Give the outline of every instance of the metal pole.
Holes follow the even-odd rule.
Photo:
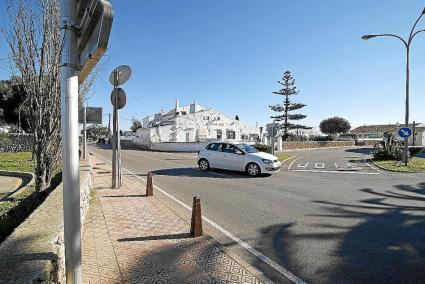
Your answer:
[[[86,127],[86,123],[87,109],[85,105],[83,108],[83,149],[82,158],[85,159],[87,158],[87,140]]]
[[[117,163],[118,185],[119,189],[122,185],[121,180],[122,180],[121,169],[121,149],[120,136],[119,117],[119,110],[117,110]]]
[[[61,114],[62,136],[62,165],[64,221],[65,265],[66,283],[74,283],[78,284],[82,282],[81,275],[81,244],[80,211],[79,153],[78,101],[78,73],[77,36],[74,28],[77,10],[77,0],[62,0],[60,10],[61,28],[65,36],[61,61]]]
[[[120,187],[120,183],[118,179],[118,185],[117,182],[117,175],[119,174],[118,169],[118,163],[117,161],[119,157],[118,156],[118,139],[119,133],[117,133],[118,129],[118,115],[117,104],[118,100],[117,95],[117,89],[119,77],[119,73],[117,69],[114,72],[114,93],[115,93],[113,105],[113,156],[112,163],[112,186],[113,188]]]
[[[116,146],[117,148],[116,138],[116,99],[114,100],[113,111],[113,123],[112,142],[112,187],[115,188],[116,186]]]
[[[273,119],[272,129],[272,133],[271,137],[272,135],[271,147],[272,149],[271,154],[275,155],[274,154],[275,150],[275,136],[274,132],[275,122]]]
[[[415,146],[416,138],[415,131],[416,133],[416,123],[417,122],[413,121],[412,130],[412,136],[413,134],[412,141],[412,146]]]
[[[406,56],[406,89],[405,108],[405,127],[408,128],[409,126],[409,80],[410,82],[409,73],[409,68],[410,48],[408,44],[406,47],[407,51]],[[409,158],[408,155],[408,138],[404,138],[404,162],[406,166],[407,166]],[[410,45],[410,40],[409,43]]]

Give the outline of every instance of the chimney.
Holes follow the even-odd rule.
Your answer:
[[[176,99],[175,106],[175,111],[176,115],[179,115],[180,113],[179,99]]]

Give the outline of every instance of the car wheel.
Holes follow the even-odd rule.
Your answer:
[[[205,171],[209,170],[210,166],[208,161],[205,159],[201,159],[198,164],[200,169],[203,171]]]
[[[251,176],[259,176],[257,175],[261,174],[261,172],[260,167],[255,163],[249,163],[246,168],[246,172]]]

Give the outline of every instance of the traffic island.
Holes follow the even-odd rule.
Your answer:
[[[409,160],[409,162],[407,166],[402,161],[390,160],[372,160],[373,164],[382,169],[389,171],[397,172],[412,173],[418,173],[425,172],[425,158],[418,157],[414,157]]]

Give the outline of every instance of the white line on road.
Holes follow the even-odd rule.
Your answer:
[[[307,162],[303,164],[298,164],[297,167],[300,168],[307,168],[307,167],[309,163],[310,162]]]
[[[283,275],[289,279],[293,282],[299,284],[306,284],[306,282],[301,279],[290,272],[263,254],[252,247],[248,244],[237,237],[213,221],[206,217],[207,216],[202,215],[202,219],[221,232],[236,242],[241,246],[246,249],[253,254],[258,258]],[[152,186],[168,197],[188,210],[192,211],[191,207],[168,193],[164,190],[155,185]],[[130,174],[146,183],[146,179],[143,178],[124,168],[121,168]],[[104,157],[96,153],[91,152],[103,159],[111,163],[111,161]]]
[[[325,168],[325,164],[323,163],[315,163],[315,164],[314,168],[321,169]]]
[[[334,163],[336,169],[337,167],[338,169],[338,167],[337,163]]]
[[[298,157],[292,161],[288,168],[288,170],[290,170],[295,161],[296,161],[302,158],[307,156],[312,155],[311,152],[310,154],[302,155]]]
[[[338,173],[351,174],[368,175],[380,175],[380,173],[372,173],[366,172],[348,171],[343,171],[325,170],[306,170],[296,169],[292,171],[303,172],[308,172],[325,173]]]
[[[372,163],[367,162],[367,158],[366,157],[363,161],[365,164],[378,172],[384,175],[387,175],[387,173],[384,173],[386,172],[380,170],[371,164]]]

